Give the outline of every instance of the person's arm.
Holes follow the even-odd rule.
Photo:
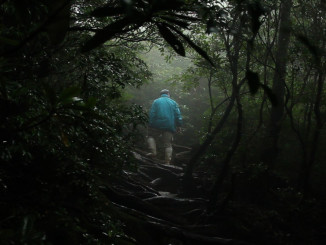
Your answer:
[[[180,110],[178,105],[176,102],[175,113],[176,125],[177,127],[181,127],[182,125],[182,118]]]
[[[155,100],[152,104],[149,115],[149,125],[153,125],[152,124],[156,115],[156,109]]]

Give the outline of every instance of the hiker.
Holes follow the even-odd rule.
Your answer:
[[[150,151],[149,156],[156,157],[157,154],[156,143],[160,137],[162,138],[165,156],[165,164],[171,164],[172,153],[173,151],[172,146],[172,142],[173,136],[175,132],[180,131],[180,127],[182,124],[182,119],[178,104],[170,98],[169,90],[163,89],[160,93],[160,97],[153,102],[150,110],[149,117],[149,121],[148,136],[147,140]]]

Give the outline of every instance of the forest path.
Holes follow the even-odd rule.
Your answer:
[[[136,244],[152,244],[167,245],[196,244],[200,245],[211,244],[230,244],[243,245],[248,243],[228,238],[223,237],[227,228],[222,219],[207,215],[206,210],[208,199],[200,192],[190,197],[184,197],[180,188],[184,170],[182,166],[168,165],[163,164],[160,160],[154,160],[146,157],[144,152],[139,151],[133,153],[138,162],[138,167],[137,171],[130,171],[125,170],[120,178],[114,181],[113,185],[103,187],[102,192],[114,203],[114,207],[119,219],[126,225],[125,230],[126,234],[136,239]],[[181,159],[175,159],[176,162]],[[230,233],[229,237],[233,237]]]

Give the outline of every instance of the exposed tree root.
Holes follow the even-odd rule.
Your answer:
[[[249,244],[233,239],[223,238],[223,221],[212,224],[207,223],[210,218],[205,211],[208,203],[207,198],[181,198],[182,193],[180,193],[181,179],[183,175],[183,169],[177,166],[165,165],[138,154],[139,166],[138,171],[134,172],[125,171],[121,178],[108,184],[104,183],[99,189],[111,203],[108,207],[125,225],[125,231],[127,235],[135,239],[123,243],[126,244],[152,244],[165,245],[169,244],[173,245],[214,244]]]

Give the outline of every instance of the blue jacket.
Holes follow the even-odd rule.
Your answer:
[[[174,132],[176,131],[176,127],[178,127],[182,125],[182,119],[178,104],[173,100],[169,98],[170,97],[166,94],[162,94],[161,97],[155,100],[154,101],[151,107],[149,117],[149,127]]]

